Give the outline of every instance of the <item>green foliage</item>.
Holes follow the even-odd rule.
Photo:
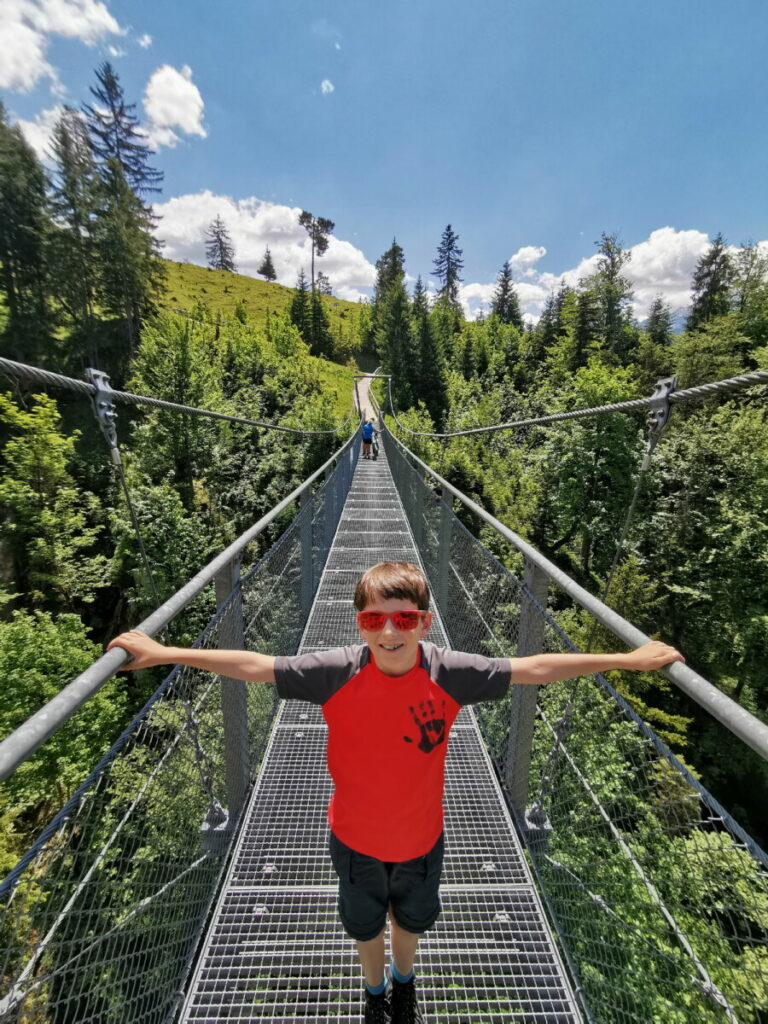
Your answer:
[[[0,850],[0,868],[9,869],[22,847],[25,831],[63,803],[116,738],[125,718],[126,701],[118,681],[112,680],[103,686],[65,726],[31,758],[22,764],[4,785],[0,810],[10,828],[4,831]],[[0,622],[0,672],[4,681],[4,698],[0,706],[0,735],[5,737],[54,696],[75,676],[101,655],[102,650],[88,639],[86,628],[78,616],[70,614],[53,616],[46,612],[25,613],[17,610],[9,621]]]
[[[0,422],[6,426],[0,473],[0,505],[4,520],[4,548],[13,561],[15,583],[31,606],[53,609],[71,609],[93,601],[99,588],[106,584],[106,559],[93,551],[97,537],[103,528],[101,506],[97,497],[77,487],[71,473],[77,434],[67,437],[60,431],[60,415],[54,402],[46,395],[33,395],[34,406],[28,411],[18,406],[9,395],[0,395]]]

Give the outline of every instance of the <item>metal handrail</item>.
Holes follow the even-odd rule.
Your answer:
[[[412,452],[383,424],[386,433],[411,461],[425,472],[448,493],[456,498],[493,529],[616,636],[633,648],[649,642],[648,636],[574,581],[564,572],[533,547],[438,474]],[[667,678],[764,759],[768,760],[768,726],[692,669],[680,663],[674,663],[660,670]]]
[[[91,665],[0,743],[0,781],[4,781],[49,738],[112,677],[129,658],[128,652],[121,648],[113,648]],[[346,453],[355,440],[359,428],[358,424],[349,439],[317,470],[269,512],[233,542],[136,627],[149,636],[153,636],[166,626],[235,558],[257,537],[293,502],[302,497],[318,478]]]

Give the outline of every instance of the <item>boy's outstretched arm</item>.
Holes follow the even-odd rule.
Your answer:
[[[275,683],[274,667],[275,657],[252,652],[233,650],[204,650],[164,646],[138,630],[132,630],[118,636],[108,644],[107,650],[120,646],[130,654],[132,660],[122,667],[121,671],[147,668],[164,664],[179,664],[202,669],[232,678],[247,681]]]
[[[652,641],[628,653],[620,654],[542,654],[510,659],[512,673],[511,684],[542,684],[618,669],[640,671],[650,671],[676,661],[685,662],[684,657],[674,648],[659,641]]]

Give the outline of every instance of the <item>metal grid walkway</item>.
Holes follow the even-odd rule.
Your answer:
[[[283,702],[229,870],[184,1006],[183,1021],[321,1021],[360,1022],[362,1010],[362,977],[353,942],[344,934],[336,912],[336,880],[327,851],[328,831],[325,813],[332,786],[325,767],[325,726],[319,708],[299,702]],[[441,890],[444,913],[420,943],[416,965],[421,1003],[428,1024],[500,1024],[513,1019],[540,1024],[573,1024],[581,1018],[471,710],[463,709],[452,731],[446,769],[446,853]],[[360,572],[382,559],[420,561],[382,450],[378,461],[360,460],[300,648],[304,652],[358,642],[351,596]],[[443,645],[447,641],[436,608],[430,639]]]

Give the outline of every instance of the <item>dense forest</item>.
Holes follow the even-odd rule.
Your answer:
[[[434,297],[419,278],[411,295],[406,288],[404,252],[396,242],[380,257],[372,302],[334,314],[320,262],[334,224],[303,211],[313,256],[310,280],[302,273],[294,291],[271,283],[276,304],[257,317],[236,289],[235,255],[222,222],[210,226],[208,272],[162,261],[149,198],[162,186],[132,110],[110,65],[97,69],[91,105],[65,110],[53,135],[52,170],[45,168],[0,107],[0,351],[3,356],[77,376],[90,364],[110,373],[114,386],[184,404],[326,433],[298,440],[290,435],[157,411],[120,409],[118,428],[128,486],[154,575],[147,578],[125,500],[87,402],[10,382],[0,398],[0,608],[0,661],[11,684],[0,718],[5,735],[96,657],[106,639],[153,608],[153,585],[161,600],[318,466],[351,429],[352,367],[380,361],[392,376],[392,396],[399,423],[388,422],[415,452],[598,595],[605,587],[646,444],[642,416],[623,414],[440,441],[419,432],[453,431],[649,395],[657,379],[675,373],[679,389],[768,365],[768,258],[753,244],[734,251],[718,236],[697,265],[685,329],[676,334],[672,313],[659,297],[642,326],[632,316],[632,292],[624,273],[630,256],[613,234],[601,236],[595,274],[552,294],[537,324],[524,321],[509,264],[501,268],[490,315],[467,322],[459,301],[463,255],[450,225],[442,236],[431,275],[441,283]],[[677,406],[644,481],[626,546],[606,600],[628,619],[683,649],[689,664],[754,713],[765,718],[768,698],[764,661],[768,631],[768,450],[764,387]],[[10,868],[26,837],[74,787],[157,681],[109,683],[79,717],[77,730],[65,731],[4,788],[0,801],[3,835],[0,868]],[[737,818],[765,842],[766,767],[675,691],[642,677],[623,679],[620,691]],[[210,294],[180,315],[186,272],[211,274]],[[604,647],[616,642],[573,613],[564,616],[575,642]],[[466,519],[502,562],[520,568],[492,531]],[[201,606],[184,626],[189,641],[208,611]],[[259,273],[272,282],[275,268],[268,250]]]
[[[659,296],[641,327],[632,316],[632,290],[625,273],[630,254],[613,234],[599,239],[597,270],[574,287],[563,285],[550,297],[537,325],[525,324],[508,262],[499,273],[490,315],[468,323],[457,299],[463,260],[456,233],[447,226],[432,269],[441,286],[431,304],[420,276],[411,296],[405,288],[405,254],[396,242],[379,258],[368,340],[392,375],[391,392],[398,423],[388,422],[404,443],[445,478],[550,557],[593,594],[603,595],[648,440],[642,414],[614,413],[551,425],[441,439],[428,436],[608,404],[650,395],[657,379],[675,374],[679,390],[768,366],[768,255],[754,244],[731,250],[719,235],[698,262],[692,281],[692,303],[682,332],[674,332],[672,313]],[[608,603],[643,630],[681,648],[691,666],[764,721],[768,716],[768,678],[764,669],[768,637],[768,439],[764,385],[734,393],[676,405],[642,484],[630,531],[607,596]],[[765,843],[768,766],[678,691],[628,674],[618,687],[647,722],[742,822]],[[612,635],[570,612],[560,617],[582,649],[618,649]],[[456,506],[468,525],[509,567],[521,568],[496,534]]]

